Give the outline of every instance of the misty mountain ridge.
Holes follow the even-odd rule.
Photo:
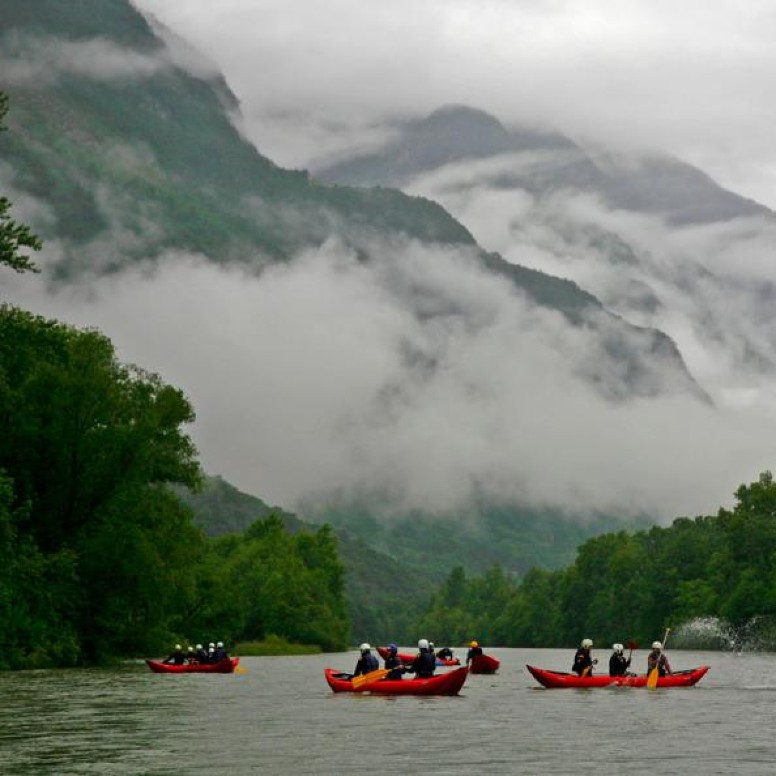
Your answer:
[[[669,156],[646,152],[624,155],[599,149],[592,151],[555,132],[525,128],[508,129],[486,112],[463,106],[448,106],[405,126],[403,133],[378,151],[327,164],[322,161],[314,173],[326,182],[350,182],[360,185],[398,185],[408,192],[436,199],[468,227],[482,244],[518,264],[529,263],[533,268],[572,279],[603,302],[604,306],[634,323],[666,332],[691,359],[689,366],[702,385],[724,402],[737,394],[748,381],[763,386],[776,374],[776,320],[771,302],[773,281],[762,273],[776,230],[776,218],[772,210],[723,188],[703,171]],[[730,364],[726,381],[734,385],[722,385],[712,362]],[[432,127],[444,141],[434,148]]]
[[[665,155],[643,153],[637,157],[625,157],[612,153],[587,151],[570,139],[550,130],[523,128],[509,130],[495,117],[481,110],[465,106],[453,105],[440,108],[423,119],[406,123],[398,138],[377,151],[328,165],[323,160],[314,167],[314,175],[324,182],[368,186],[392,186],[405,189],[419,176],[450,164],[509,155],[523,155],[526,159],[523,170],[516,170],[507,165],[495,165],[489,182],[496,188],[525,190],[537,196],[547,197],[556,191],[570,189],[597,194],[608,206],[661,215],[674,224],[704,223],[756,215],[774,215],[768,208],[724,189],[697,168]]]
[[[242,479],[288,475],[329,507],[315,516],[354,515],[352,493],[388,494],[416,528],[430,515],[485,522],[490,530],[475,531],[483,562],[498,557],[492,543],[521,548],[519,568],[550,556],[574,530],[552,516],[614,514],[613,498],[599,509],[590,493],[571,496],[573,510],[525,506],[548,503],[537,482],[561,499],[538,447],[549,447],[553,467],[559,451],[588,458],[585,447],[599,430],[590,407],[603,413],[668,398],[689,407],[708,406],[707,396],[689,372],[674,341],[658,328],[631,321],[565,273],[550,274],[476,243],[470,229],[432,197],[379,186],[367,189],[323,183],[305,172],[281,169],[243,138],[230,115],[238,104],[221,77],[207,68],[184,68],[192,53],[172,52],[156,27],[124,0],[87,0],[66,4],[46,0],[24,5],[0,0],[4,21],[0,60],[10,85],[9,131],[0,136],[0,181],[47,244],[43,280],[55,289],[84,287],[107,295],[112,309],[132,289],[124,324],[138,327],[155,312],[161,324],[144,338],[168,346],[160,370],[219,380],[217,390],[201,390],[211,403],[200,415],[222,420],[206,439],[242,471]],[[516,142],[496,121],[476,113],[465,113],[466,138],[476,134],[478,159],[487,164],[491,150],[514,155]],[[427,149],[434,149],[433,133],[447,138],[424,163],[448,165],[463,152],[457,133],[443,129],[459,109],[440,113],[423,129]],[[625,265],[641,257],[610,230],[574,232],[569,227],[563,239],[595,242]],[[576,154],[575,146],[558,134],[523,132],[520,154]],[[199,281],[208,291],[194,317],[213,322],[198,334],[182,303]],[[436,534],[430,528],[413,543],[416,559],[433,557]],[[165,276],[170,281],[160,314],[147,299]],[[224,281],[229,314],[216,315],[215,290]],[[553,435],[550,423],[564,413],[570,426]],[[467,543],[455,538],[445,559],[460,555]],[[591,417],[589,428],[575,436],[570,424]],[[275,454],[285,439],[295,440],[298,450]],[[580,176],[593,175],[586,160],[574,161]],[[539,545],[529,537],[539,523],[545,526]],[[476,491],[478,508],[459,508]],[[411,501],[433,500],[438,500],[425,512]],[[322,452],[303,470],[309,448]],[[197,350],[215,332],[211,351]],[[204,377],[194,367],[215,364]],[[274,307],[279,288],[288,294]],[[277,394],[261,392],[278,384]]]
[[[204,66],[205,75],[189,73],[152,25],[123,0],[63,7],[52,0],[43,0],[29,8],[6,2],[0,53],[12,78],[10,129],[0,140],[8,167],[3,179],[42,205],[27,218],[48,243],[51,274],[63,280],[117,271],[172,251],[192,251],[220,264],[240,264],[254,272],[335,238],[366,261],[379,243],[388,254],[408,239],[455,246],[490,271],[505,277],[533,301],[559,311],[574,324],[602,330],[600,357],[614,362],[604,372],[617,378],[613,381],[592,374],[592,383],[611,398],[685,391],[702,396],[677,351],[663,333],[612,318],[598,300],[569,281],[510,264],[477,248],[469,231],[432,200],[385,188],[323,187],[305,173],[279,169],[238,134],[225,107],[238,105],[220,76]],[[481,153],[511,143],[498,123],[480,114],[463,112],[470,134],[478,135],[484,120],[490,129],[481,145]],[[444,111],[422,128],[428,148],[449,119]],[[536,134],[524,142],[544,147],[566,146],[562,138]],[[439,296],[438,309],[451,309],[440,289],[426,288],[426,301]],[[457,133],[452,132],[447,157],[455,150]],[[588,362],[583,370],[596,372],[594,364]],[[110,67],[99,67],[101,57]]]

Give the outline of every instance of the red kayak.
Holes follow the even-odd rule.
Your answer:
[[[539,683],[548,688],[592,688],[616,686],[643,687],[647,685],[648,675],[620,676],[596,675],[581,677],[573,673],[558,672],[527,665],[527,670]],[[695,685],[708,671],[710,666],[705,665],[695,668],[676,672],[657,679],[657,687],[687,687]]]
[[[353,687],[351,674],[342,673],[330,668],[324,669],[325,679],[334,693],[347,692],[394,695],[457,695],[464,684],[468,675],[468,668],[460,667],[454,670],[436,675],[429,678],[399,679],[400,680],[380,679],[365,683],[357,687]]]
[[[441,659],[437,656],[436,661],[436,666],[460,666],[460,661],[458,658],[446,659]],[[410,665],[415,658],[415,654],[397,652],[397,657],[406,665]],[[384,660],[388,657],[389,653],[386,647],[379,646],[376,648],[378,653]]]
[[[176,665],[148,659],[145,661],[150,669],[156,673],[233,673],[239,662],[239,657],[227,658],[216,663],[200,663]]]
[[[470,662],[470,672],[474,674],[492,674],[496,673],[500,666],[500,661],[497,659],[489,655],[482,654],[480,655],[475,655]]]

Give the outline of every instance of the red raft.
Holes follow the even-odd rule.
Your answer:
[[[365,693],[395,695],[457,695],[464,684],[468,675],[468,668],[460,667],[454,670],[436,675],[429,678],[399,679],[400,680],[380,679],[365,683],[357,687],[353,686],[350,674],[344,674],[329,668],[324,669],[325,679],[334,693],[344,692]]]
[[[460,666],[460,659],[456,658],[448,659],[441,659],[437,656],[436,661],[436,666]],[[397,652],[397,657],[401,660],[403,664],[407,665],[411,664],[415,657],[415,655],[411,653],[405,653]],[[389,654],[387,647],[379,646],[376,648],[378,653],[385,661]]]
[[[474,674],[492,674],[496,673],[500,666],[500,661],[490,655],[480,654],[473,657],[470,663],[470,672]]]
[[[592,688],[618,686],[637,687],[646,687],[648,675],[622,676],[613,677],[606,675],[597,675],[581,677],[573,673],[558,672],[527,665],[527,670],[539,683],[548,688]],[[705,665],[695,668],[676,672],[657,679],[657,687],[687,687],[695,685],[708,671],[710,666]]]
[[[217,673],[222,674],[229,673],[233,673],[239,662],[239,657],[227,658],[216,663],[202,663],[175,665],[148,659],[145,662],[151,670],[156,673]]]

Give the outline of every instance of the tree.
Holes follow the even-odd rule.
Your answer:
[[[21,273],[28,271],[33,272],[39,272],[39,270],[31,260],[29,256],[19,252],[25,248],[37,251],[43,246],[40,239],[32,233],[29,227],[18,223],[11,218],[9,214],[11,203],[8,198],[0,195],[0,265],[5,265]],[[5,131],[3,120],[8,110],[8,96],[0,91],[0,131]]]

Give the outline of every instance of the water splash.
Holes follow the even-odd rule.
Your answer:
[[[681,648],[707,650],[722,650],[740,653],[748,652],[773,651],[776,647],[776,618],[769,616],[756,616],[742,625],[734,626],[720,618],[708,616],[696,618],[676,628],[673,634],[673,646]]]

